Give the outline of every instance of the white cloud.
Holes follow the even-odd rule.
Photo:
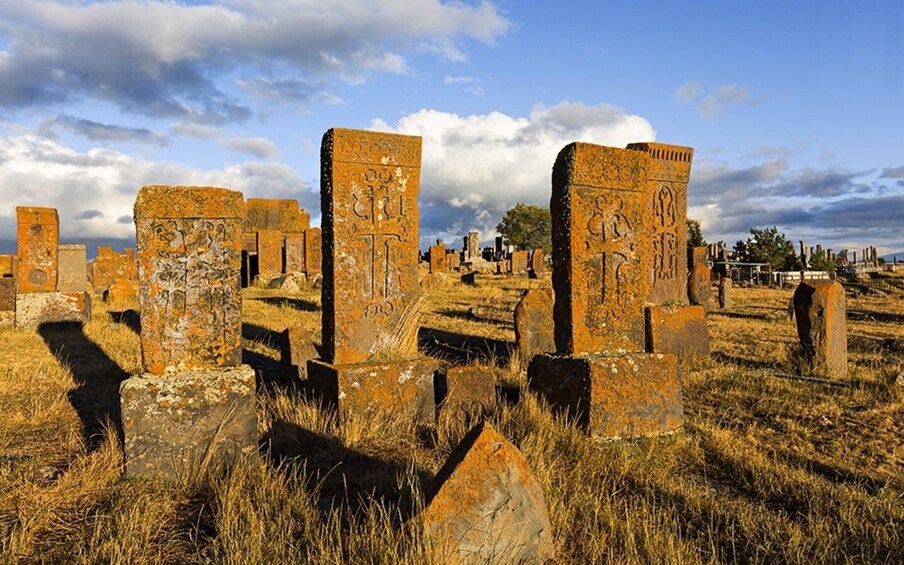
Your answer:
[[[222,145],[233,150],[251,155],[261,159],[270,158],[276,155],[278,152],[276,145],[270,140],[264,137],[241,137],[239,138],[227,138],[219,141]]]
[[[673,97],[678,103],[689,104],[699,99],[697,110],[702,116],[708,119],[714,118],[721,114],[726,106],[745,104],[753,107],[763,100],[759,97],[755,98],[751,97],[751,87],[728,84],[721,85],[710,91],[705,91],[701,83],[697,81],[686,81],[673,93]]]
[[[443,80],[444,84],[463,84],[472,83],[476,81],[475,77],[469,76],[452,76],[446,75]]]
[[[702,91],[702,85],[697,81],[686,81],[674,92],[674,98],[678,101],[684,103],[688,103],[699,97]]]

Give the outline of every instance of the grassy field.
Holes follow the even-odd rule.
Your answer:
[[[123,479],[115,427],[106,423],[118,417],[117,383],[141,368],[134,304],[96,305],[92,321],[83,327],[32,332],[0,328],[0,562],[430,563],[415,515],[425,486],[466,430],[448,422],[428,431],[394,419],[336,421],[318,410],[294,390],[275,385],[278,359],[277,334],[289,324],[306,326],[319,338],[319,290],[307,289],[294,296],[249,288],[244,301],[245,360],[260,372],[258,407],[261,450],[225,475],[190,475],[177,484]],[[802,381],[793,354],[796,333],[786,314],[791,290],[735,289],[735,308],[708,314],[713,356],[705,362],[683,365],[687,424],[680,434],[632,442],[593,442],[556,418],[525,391],[500,400],[492,423],[524,452],[546,493],[561,562],[674,563],[727,562],[904,563],[904,387],[894,382],[904,370],[904,301],[900,295],[848,299],[850,375],[845,382]],[[477,288],[455,284],[428,292],[422,321],[423,347],[451,363],[500,364],[509,392],[524,385],[523,363],[508,354],[513,337],[512,312],[522,289],[549,281],[488,277]]]

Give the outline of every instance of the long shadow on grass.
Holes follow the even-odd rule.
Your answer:
[[[476,336],[459,334],[431,328],[421,327],[418,333],[418,349],[432,357],[448,361],[454,364],[466,365],[476,361],[484,363],[494,363],[499,366],[506,366],[510,359],[513,346],[511,342]]]
[[[110,312],[113,322],[124,325],[140,336],[141,331],[141,326],[140,315],[135,309],[128,309],[123,311],[116,311]]]
[[[119,388],[120,383],[129,376],[123,369],[106,355],[103,350],[83,333],[82,324],[77,322],[44,323],[39,327],[38,332],[60,364],[68,367],[76,384],[75,388],[68,393],[68,399],[82,421],[84,438],[90,449],[95,449],[103,442],[104,430],[107,422],[113,425],[121,444],[123,437],[121,422]]]
[[[272,347],[278,348],[282,340],[282,332],[277,331],[250,323],[242,322],[242,337],[247,340],[258,341]]]
[[[720,351],[712,352],[712,359],[718,363],[738,365],[739,366],[750,369],[775,369],[779,367],[776,363],[747,358],[728,354]]]
[[[873,321],[892,324],[904,324],[904,315],[881,312],[868,311],[864,310],[848,310],[846,314],[848,320],[855,321]]]
[[[316,303],[310,300],[296,298],[280,297],[259,297],[249,299],[263,302],[267,304],[279,307],[287,307],[306,312],[316,312],[321,310],[320,306]]]
[[[365,454],[342,445],[336,438],[312,432],[294,423],[276,419],[262,440],[262,447],[272,464],[289,471],[303,471],[307,478],[307,488],[313,489],[318,508],[325,513],[338,508],[346,509],[352,514],[359,514],[375,501],[386,507],[398,508],[400,523],[411,516],[413,508],[411,493],[402,484],[401,478],[409,471],[405,463],[386,460]],[[424,485],[432,476],[421,469],[415,467],[414,472],[420,485]]]

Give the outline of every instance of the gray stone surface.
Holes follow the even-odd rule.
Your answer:
[[[286,381],[295,384],[307,384],[308,379],[307,366],[310,360],[317,359],[319,355],[315,347],[310,331],[300,327],[293,326],[285,329],[282,333],[280,343],[281,360],[280,364],[283,377]]]
[[[256,452],[258,445],[254,370],[245,364],[237,367],[186,371],[161,377],[147,374],[130,378],[122,382],[120,389],[126,475],[148,477],[157,475],[170,479],[176,479],[204,466],[230,465],[240,454]]]
[[[87,288],[87,261],[86,248],[85,244],[60,244],[58,248],[58,285],[57,290],[61,292],[86,292]]]
[[[30,329],[37,329],[41,324],[57,322],[84,322],[89,320],[91,316],[91,297],[86,293],[40,292],[42,293],[28,293],[16,295],[15,324],[17,328]]]

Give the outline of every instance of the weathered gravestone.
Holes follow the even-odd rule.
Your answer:
[[[284,236],[285,265],[285,273],[302,273],[305,271],[304,258],[304,233],[288,234]]]
[[[87,256],[85,244],[63,244],[58,247],[58,259],[59,263],[58,280],[58,290],[61,292],[79,292],[84,293],[87,289]]]
[[[278,231],[285,234],[290,233],[300,233],[309,228],[309,214],[299,206],[296,200],[289,200],[249,198],[246,203],[242,227],[242,233],[252,233],[263,230],[269,230]]]
[[[447,253],[446,259],[447,261],[447,269],[450,271],[459,271],[461,263],[460,256],[458,252]]]
[[[111,285],[114,279],[114,253],[112,247],[102,246],[97,247],[97,255],[92,262],[92,276],[91,278],[95,293],[101,292]]]
[[[511,270],[512,274],[521,275],[527,274],[528,266],[528,255],[527,251],[513,251],[510,258],[511,264]]]
[[[552,352],[556,350],[554,335],[553,314],[553,302],[552,289],[548,288],[541,289],[531,289],[524,292],[514,311],[514,321],[516,346],[523,362],[528,363],[537,354]]]
[[[322,169],[321,181],[323,266],[322,313],[323,359],[309,363],[308,377],[327,403],[343,411],[370,413],[389,411],[432,420],[434,409],[433,374],[438,366],[437,362],[419,356],[416,347],[420,305],[418,277],[419,210],[418,201],[422,138],[416,137],[336,128],[324,134],[321,157]]]
[[[447,271],[446,247],[438,240],[436,245],[430,246],[429,251],[430,261],[429,265],[430,269],[430,273],[442,273]]]
[[[535,277],[546,272],[545,254],[542,248],[538,248],[531,251],[530,264],[530,270],[534,275]]]
[[[710,347],[704,307],[697,305],[670,305],[666,306],[646,306],[646,351],[652,353],[668,353],[673,354],[680,358],[691,358],[698,359],[708,357],[710,353]]]
[[[492,415],[495,409],[496,392],[495,387],[498,375],[498,369],[489,367],[471,366],[448,367],[437,373],[434,386],[435,390],[435,398],[439,415],[445,419],[469,422]]]
[[[440,563],[545,563],[555,560],[554,537],[542,487],[533,475],[525,456],[489,424],[484,422],[473,428],[454,450],[429,487],[426,506],[421,516],[426,534],[434,552],[433,557]]]
[[[16,293],[16,257],[13,255],[0,255],[0,312],[4,312],[8,313],[15,311]],[[7,314],[5,322],[13,321]]]
[[[689,302],[693,305],[701,305],[705,307],[709,307],[712,301],[711,278],[711,269],[706,263],[693,266],[688,275],[688,296]]]
[[[797,287],[793,297],[793,305],[798,334],[804,359],[808,361],[816,370],[825,372],[828,377],[841,379],[847,376],[847,344],[845,295],[843,287],[837,282],[825,280],[806,280]]]
[[[319,357],[310,332],[302,327],[290,326],[282,332],[280,342],[280,361],[281,373],[285,382],[303,386],[308,386],[308,362]]]
[[[305,271],[309,276],[322,273],[322,235],[321,228],[311,228],[304,231],[304,251]]]
[[[224,188],[147,186],[138,191],[135,208],[140,286],[141,340],[144,374],[124,380],[120,388],[126,471],[128,475],[147,476],[158,474],[171,478],[205,465],[228,465],[240,454],[257,450],[254,370],[241,363],[240,229],[244,213],[242,194]]]
[[[733,305],[731,293],[732,291],[732,278],[727,276],[721,276],[718,291],[718,301],[720,309],[731,309]]]
[[[281,274],[283,269],[282,263],[283,251],[282,247],[284,238],[282,232],[275,230],[259,230],[257,234],[258,264],[258,274],[265,277]]]
[[[674,430],[683,424],[683,405],[680,379],[674,355],[641,353],[645,346],[645,302],[651,291],[654,252],[652,243],[653,225],[649,208],[649,172],[653,166],[650,156],[644,152],[574,142],[560,152],[553,169],[551,212],[553,220],[553,271],[555,340],[557,352],[534,356],[528,369],[529,387],[548,400],[554,408],[567,411],[595,437],[618,437],[648,435]]]

